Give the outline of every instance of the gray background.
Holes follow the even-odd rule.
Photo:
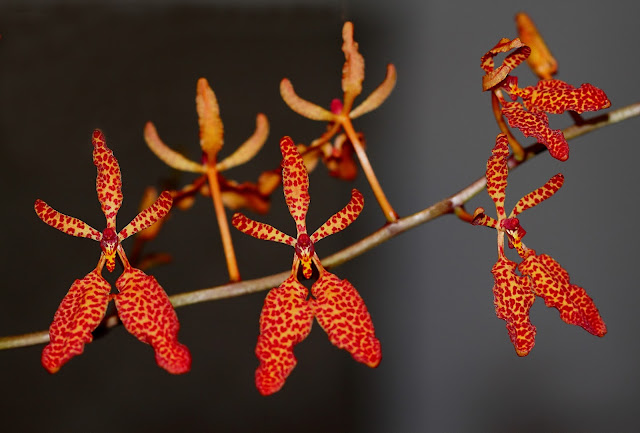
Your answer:
[[[225,127],[226,155],[252,132],[257,112],[267,113],[273,132],[257,160],[228,174],[237,180],[251,180],[279,163],[278,140],[285,133],[304,143],[323,132],[324,125],[297,117],[279,99],[278,82],[288,76],[301,95],[325,105],[340,94],[342,20],[351,19],[367,65],[365,94],[381,82],[388,61],[397,65],[399,80],[393,95],[380,109],[356,121],[357,128],[365,132],[371,160],[390,199],[401,215],[408,215],[455,192],[480,176],[499,128],[492,119],[488,94],[481,94],[479,58],[503,36],[515,37],[514,13],[525,9],[535,19],[561,66],[558,77],[576,85],[587,81],[605,90],[615,108],[638,101],[638,6],[625,1],[514,2],[320,1],[154,2],[96,4],[0,0],[0,142],[2,198],[0,335],[9,335],[46,329],[69,285],[93,269],[100,253],[95,243],[61,234],[41,223],[31,208],[36,197],[102,230],[104,222],[95,194],[95,169],[91,161],[90,131],[102,127],[123,171],[125,202],[119,214],[120,228],[134,216],[143,187],[172,180],[182,186],[193,176],[173,173],[146,149],[141,135],[144,122],[153,120],[163,140],[194,158],[199,156],[194,98],[197,77],[207,76],[218,97]],[[155,365],[151,351],[120,328],[95,341],[53,377],[40,366],[41,346],[0,352],[0,418],[3,431],[104,432],[225,431],[384,432],[463,431],[636,431],[639,392],[637,250],[638,119],[575,140],[566,164],[543,155],[510,175],[507,206],[561,170],[568,179],[555,198],[522,215],[529,247],[553,255],[594,298],[610,330],[602,340],[564,322],[538,298],[531,315],[538,332],[536,348],[524,360],[516,356],[503,324],[493,312],[490,269],[495,260],[495,233],[446,217],[403,235],[335,270],[359,289],[372,314],[385,356],[376,371],[353,362],[348,354],[332,347],[318,325],[296,351],[299,364],[280,393],[264,399],[253,386],[257,324],[264,293],[178,309],[182,338],[195,357],[191,374],[173,378]],[[170,251],[175,262],[152,272],[170,294],[221,284],[227,277],[210,201],[201,198],[190,212],[176,212],[148,251]],[[309,225],[313,230],[347,201],[351,186],[361,188],[368,203],[360,220],[347,230],[316,245],[322,257],[377,229],[384,222],[362,174],[352,185],[330,179],[322,167],[312,174]],[[244,279],[287,269],[292,250],[233,233]],[[269,215],[256,217],[291,233],[294,227],[278,190]],[[568,116],[551,116],[554,128],[569,125]],[[523,66],[518,72],[522,84],[535,82]],[[484,192],[468,206],[490,206]]]

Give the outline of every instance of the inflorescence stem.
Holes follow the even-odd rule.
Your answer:
[[[453,213],[455,208],[462,205],[485,188],[487,179],[483,176],[465,188],[433,205],[414,214],[389,223],[380,229],[348,247],[323,259],[321,264],[327,268],[335,267],[352,259],[402,233],[445,214]],[[240,282],[234,282],[215,287],[177,294],[170,297],[173,306],[177,308],[183,306],[244,295],[270,289],[277,286],[290,274],[290,270],[269,276]],[[640,102],[586,120],[584,124],[571,126],[563,131],[566,139],[570,140],[597,129],[617,123],[640,115]],[[42,344],[49,341],[48,330],[0,338],[0,350]],[[536,143],[525,148],[525,157],[521,162],[511,156],[508,161],[509,168],[513,169],[546,150],[543,145]],[[120,324],[115,316],[108,316],[103,323],[103,329],[110,329]]]

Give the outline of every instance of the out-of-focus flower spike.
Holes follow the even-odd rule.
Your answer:
[[[474,212],[473,216],[473,220],[471,222],[472,225],[479,225],[486,226],[492,228],[498,229],[499,225],[498,221],[491,217],[485,214],[484,208],[478,207]]]
[[[69,235],[92,239],[99,242],[102,236],[100,232],[90,226],[81,220],[61,213],[51,207],[46,203],[38,198],[35,202],[34,208],[37,215],[41,220],[52,227],[61,231]]]
[[[516,204],[509,217],[510,218],[516,216],[525,210],[535,206],[551,197],[562,187],[564,181],[564,177],[560,172],[548,180],[545,184],[521,198]]]
[[[295,112],[303,116],[312,120],[331,122],[335,119],[336,115],[322,107],[316,104],[299,97],[295,92],[292,83],[285,77],[280,84],[280,94],[286,104]]]
[[[328,236],[343,230],[356,220],[363,208],[364,204],[364,196],[356,189],[352,189],[351,198],[348,204],[330,218],[311,235],[311,242],[315,243]]]
[[[527,60],[530,67],[539,78],[545,80],[550,79],[557,71],[558,66],[557,62],[550,52],[547,46],[532,20],[526,13],[520,12],[515,17],[519,39],[525,44],[531,48],[531,53]]]
[[[507,38],[502,38],[496,45],[481,58],[481,67],[486,73],[482,79],[482,87],[484,92],[494,87],[504,80],[510,72],[529,56],[531,49],[525,45],[517,38],[511,40]],[[514,49],[515,51],[507,55],[499,67],[495,69],[494,62],[494,57],[501,53],[507,52]]]
[[[345,56],[345,61],[342,71],[342,89],[344,93],[343,103],[344,105],[343,111],[350,112],[352,107],[354,99],[362,92],[362,82],[364,79],[365,68],[363,56],[358,52],[358,43],[353,40],[353,22],[346,21],[343,27],[342,33],[343,41],[342,50]]]
[[[354,359],[371,367],[377,367],[381,360],[381,349],[379,340],[376,338],[372,321],[365,304],[355,288],[346,280],[342,280],[330,272],[322,270],[319,278],[313,285],[311,291],[315,299],[314,306],[315,314],[318,322],[328,335],[332,344],[351,353]]]
[[[112,152],[107,146],[104,134],[99,129],[93,130],[92,143],[94,147],[93,154],[93,160],[94,164],[97,168],[97,173],[96,188],[99,201],[107,222],[107,227],[115,230],[116,224],[116,215],[123,201],[121,171],[118,163]]]
[[[308,174],[303,160],[291,138],[286,136],[281,139],[280,144],[281,153],[283,157],[282,166],[282,178],[285,200],[290,213],[296,224],[298,235],[306,232],[306,215],[308,210],[310,198],[308,190],[309,186],[309,181]]]
[[[258,113],[256,120],[256,127],[255,131],[250,138],[241,145],[230,155],[216,165],[216,169],[219,171],[223,171],[240,165],[252,159],[263,146],[267,138],[269,131],[269,124],[267,118],[263,113]]]
[[[172,168],[183,171],[201,173],[206,172],[206,168],[203,164],[195,162],[187,158],[183,155],[175,151],[166,145],[159,137],[156,129],[152,122],[147,122],[144,129],[144,138],[151,151],[160,159]]]
[[[523,106],[517,102],[503,102],[502,112],[511,127],[516,127],[527,137],[532,136],[547,148],[551,156],[561,161],[567,160],[569,155],[569,146],[561,130],[554,130],[549,127],[549,123],[547,115],[543,112],[539,111],[533,112],[525,110]]]
[[[153,204],[141,212],[126,226],[119,232],[118,237],[120,242],[136,233],[141,231],[149,227],[168,214],[171,208],[173,200],[171,194],[167,191],[163,191]]]
[[[488,159],[486,167],[487,191],[494,203],[496,207],[498,219],[502,219],[506,214],[504,208],[505,195],[507,184],[508,169],[507,164],[507,159],[509,154],[508,139],[506,135],[501,133],[497,136],[495,145],[492,151],[492,156]]]
[[[354,119],[379,107],[388,97],[394,88],[397,80],[397,75],[395,67],[393,64],[388,64],[386,76],[383,82],[361,103],[349,113],[349,118]]]
[[[491,270],[494,277],[494,304],[497,317],[505,321],[508,333],[518,356],[526,356],[531,350],[535,343],[536,328],[530,321],[529,315],[530,309],[535,300],[535,296],[532,292],[526,277],[517,276],[514,271],[517,264],[501,256]]]
[[[579,326],[595,336],[603,336],[606,332],[606,327],[593,301],[581,287],[570,284],[568,275],[554,259],[545,255],[538,256],[532,251],[525,260],[521,262],[518,268],[522,274],[530,277],[532,281],[532,287],[536,295],[542,297],[548,307],[554,307],[559,311],[561,319],[566,323]]]
[[[222,200],[226,208],[234,210],[242,208],[246,208],[258,213],[263,214],[267,213],[270,207],[269,197],[280,183],[281,177],[278,170],[262,172],[256,184],[249,182],[238,183],[238,182],[224,178],[220,173],[219,175],[220,185],[222,193]]]
[[[191,366],[191,356],[187,347],[177,341],[179,326],[177,316],[165,291],[154,278],[135,268],[127,267],[115,283],[119,292],[114,298],[120,319],[127,330],[141,341],[151,345],[155,351],[156,361],[158,365],[173,374],[180,374],[188,372]]]
[[[92,333],[100,323],[106,311],[111,289],[109,284],[96,269],[86,275],[83,279],[75,281],[62,301],[55,314],[54,319],[49,329],[50,342],[43,350],[41,359],[43,367],[51,373],[55,373],[68,361],[73,357],[82,353],[85,343],[89,343],[93,340]]]
[[[255,351],[260,363],[255,375],[256,387],[262,395],[269,395],[278,391],[284,384],[286,379],[296,365],[297,361],[293,353],[293,347],[304,339],[310,332],[313,321],[313,309],[308,299],[308,290],[296,279],[295,275],[291,275],[277,288],[271,289],[265,300],[260,319],[260,334]]]
[[[278,242],[292,246],[294,246],[296,242],[294,238],[267,224],[253,220],[240,213],[235,213],[232,218],[232,224],[235,228],[244,233],[258,239]]]
[[[203,151],[207,156],[208,160],[211,162],[215,161],[217,154],[223,146],[223,140],[224,130],[220,115],[218,103],[215,95],[205,78],[199,78],[197,84],[196,106],[199,120],[200,132],[200,144]]]

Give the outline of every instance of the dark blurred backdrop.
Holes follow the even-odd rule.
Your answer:
[[[412,213],[461,189],[482,175],[498,130],[490,110],[489,95],[481,93],[479,58],[502,37],[515,37],[514,14],[525,9],[537,23],[561,67],[558,77],[575,85],[588,81],[606,91],[615,109],[639,100],[638,5],[629,1],[446,2],[438,1],[190,1],[80,2],[4,0],[0,2],[0,148],[2,171],[0,336],[46,329],[70,284],[93,269],[100,253],[94,242],[63,235],[40,222],[32,209],[36,197],[102,230],[104,222],[95,193],[95,168],[91,161],[91,130],[101,127],[122,168],[125,202],[119,214],[119,228],[134,216],[144,187],[172,180],[185,185],[194,176],[172,172],[147,149],[142,138],[143,123],[152,119],[165,141],[195,159],[199,156],[195,95],[196,79],[206,76],[218,97],[225,129],[225,156],[252,133],[257,112],[266,113],[272,125],[269,140],[255,161],[228,174],[236,180],[255,180],[259,172],[279,164],[278,139],[285,134],[305,143],[322,133],[325,125],[297,117],[279,98],[280,78],[290,77],[300,95],[326,105],[340,94],[342,21],[351,19],[366,62],[365,95],[381,82],[388,62],[396,64],[399,79],[394,93],[380,109],[356,121],[357,128],[365,132],[371,161],[393,205],[402,216]],[[522,215],[530,248],[553,255],[594,298],[610,330],[602,340],[564,322],[538,298],[531,315],[538,330],[537,345],[527,358],[518,358],[493,307],[491,267],[496,258],[495,233],[446,217],[411,231],[336,269],[336,274],[354,283],[367,303],[384,349],[381,367],[371,371],[331,345],[318,325],[296,351],[299,364],[280,393],[261,398],[253,384],[258,319],[265,293],[180,308],[181,340],[190,346],[194,360],[192,373],[175,378],[156,366],[151,351],[120,327],[94,342],[53,377],[40,366],[40,346],[0,352],[0,430],[8,432],[148,432],[191,431],[252,432],[425,432],[632,431],[637,428],[637,406],[640,400],[638,291],[636,281],[637,251],[638,119],[590,134],[571,143],[571,158],[564,164],[543,155],[510,175],[506,207],[562,170],[566,185],[553,199]],[[210,200],[200,198],[190,212],[176,212],[148,251],[170,251],[174,263],[151,271],[170,294],[222,284],[227,276]],[[357,224],[316,246],[323,257],[378,229],[384,221],[362,174],[351,185],[329,178],[322,166],[311,175],[310,228],[314,229],[345,204],[354,185],[364,191],[367,205]],[[291,249],[258,241],[236,232],[234,238],[245,280],[284,270],[290,265]],[[295,230],[278,189],[269,216],[253,216],[291,233]],[[518,72],[522,85],[535,83],[523,65]],[[552,116],[552,127],[568,126],[568,116]],[[468,206],[491,206],[484,192]]]

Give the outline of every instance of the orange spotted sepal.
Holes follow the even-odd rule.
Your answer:
[[[100,323],[105,313],[109,301],[111,286],[100,274],[99,270],[95,269],[82,279],[75,281],[61,303],[56,312],[49,330],[50,342],[43,350],[41,359],[43,367],[51,373],[55,373],[68,361],[73,357],[82,353],[85,345],[93,340],[92,333]]]
[[[116,282],[116,286],[119,291],[114,297],[119,316],[126,329],[141,341],[152,346],[154,350],[157,364],[172,374],[181,374],[189,371],[191,364],[191,356],[187,347],[177,341],[177,335],[179,328],[179,323],[175,312],[167,295],[155,278],[136,268],[127,267]]]
[[[531,52],[531,48],[524,44],[517,38],[511,40],[507,38],[502,38],[498,43],[481,58],[481,67],[486,73],[482,78],[482,85],[483,91],[487,91],[496,87],[510,74],[512,70],[528,58]],[[505,57],[501,65],[496,68],[494,64],[494,59],[497,55],[511,51],[514,50]]]
[[[547,46],[532,20],[526,13],[520,12],[515,17],[519,38],[522,42],[531,48],[531,55],[526,59],[530,67],[540,79],[550,79],[557,71],[558,66],[557,62],[550,52]]]
[[[297,227],[297,239],[269,225],[252,220],[239,213],[233,215],[232,225],[244,233],[259,239],[283,243],[294,247],[295,251],[291,275],[277,288],[271,290],[267,296],[260,319],[260,333],[256,350],[260,365],[256,372],[256,385],[260,393],[268,395],[278,391],[297,363],[293,353],[293,346],[303,340],[310,331],[314,315],[333,344],[351,353],[354,359],[371,367],[377,367],[381,358],[380,343],[376,337],[371,319],[363,300],[352,285],[348,281],[340,279],[324,269],[315,250],[315,243],[323,238],[343,230],[357,219],[363,208],[364,200],[361,193],[354,189],[348,204],[330,218],[310,236],[307,232],[306,217],[310,201],[308,174],[302,157],[290,137],[284,137],[281,141],[283,186],[286,203]],[[311,298],[307,289],[297,279],[299,268],[306,279],[312,278],[314,265],[320,277],[311,287]]]
[[[518,266],[519,271],[530,278],[532,290],[538,296],[543,298],[547,306],[556,308],[559,312],[562,320],[567,323],[581,327],[591,334],[601,337],[605,335],[607,331],[606,326],[593,301],[582,287],[570,283],[569,273],[550,256],[544,254],[536,255],[534,250],[529,250],[529,254]]]
[[[256,386],[262,395],[269,395],[281,389],[297,362],[293,352],[293,347],[304,339],[310,332],[314,315],[312,303],[308,298],[308,290],[292,274],[277,288],[272,289],[266,297],[260,318],[260,334],[255,352],[260,364],[255,374]]]
[[[516,263],[501,256],[491,270],[494,278],[494,285],[493,289],[495,310],[497,317],[505,321],[509,337],[515,348],[516,352],[519,356],[526,356],[531,350],[535,343],[536,327],[531,324],[529,316],[530,309],[536,299],[530,287],[528,278],[515,274]]]
[[[356,361],[363,363],[370,367],[377,367],[381,360],[381,345],[375,334],[373,324],[365,303],[351,283],[346,280],[342,280],[328,271],[323,271],[311,290],[314,298],[314,307],[315,315],[319,323],[328,335],[331,342],[336,346],[349,352]]]
[[[120,168],[118,162],[112,152],[107,146],[105,137],[102,131],[98,129],[93,131],[92,139],[92,143],[94,147],[93,154],[93,162],[97,169],[97,173],[96,188],[100,204],[107,221],[107,228],[115,229],[116,225],[116,216],[123,200],[122,189],[122,181]]]

